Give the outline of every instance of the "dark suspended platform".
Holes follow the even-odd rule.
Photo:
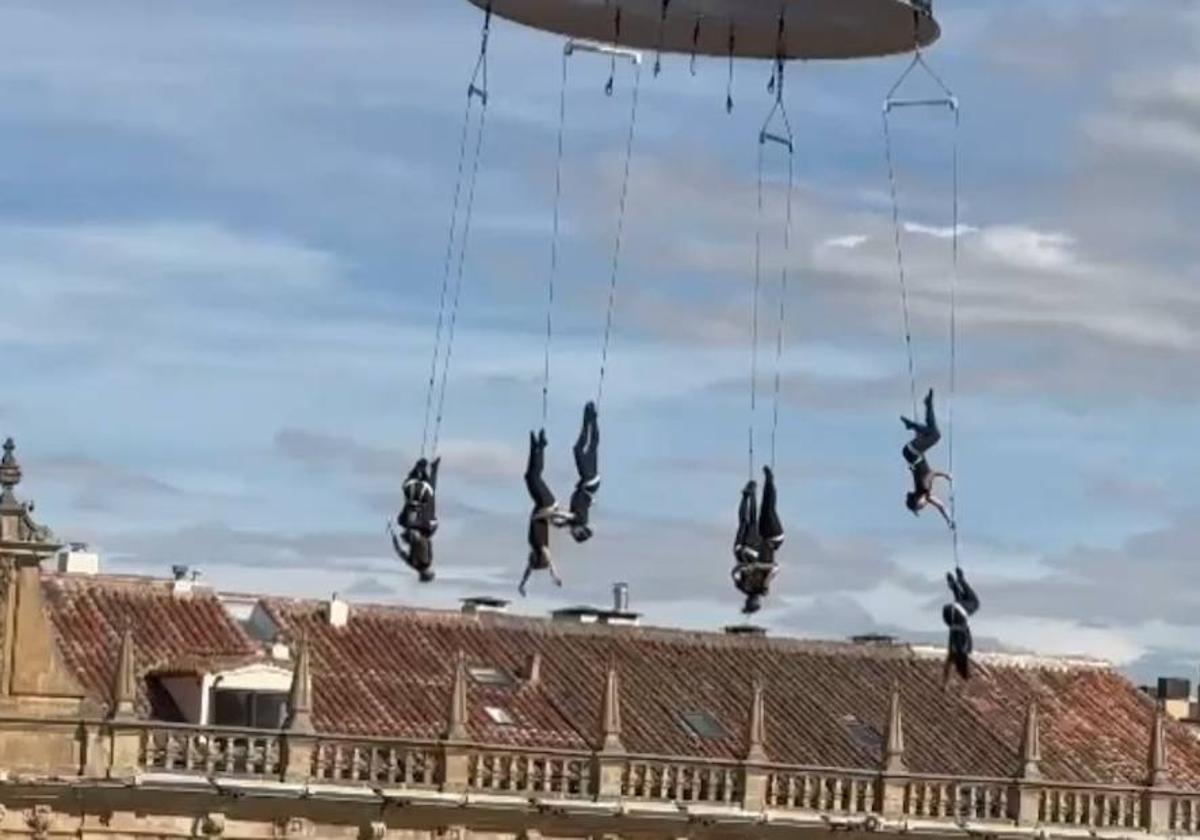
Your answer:
[[[677,0],[669,0],[663,18],[664,0],[492,0],[470,0],[474,5],[521,24],[573,38],[609,44],[614,42],[616,13],[620,10],[619,46],[639,50],[726,57],[732,53],[735,57],[767,59],[848,59],[899,54],[932,44],[940,35],[940,27],[931,14],[909,0]],[[780,12],[784,21],[782,39],[780,35]]]

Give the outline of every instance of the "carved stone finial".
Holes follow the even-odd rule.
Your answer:
[[[753,686],[746,736],[745,762],[750,763],[764,763],[769,760],[766,752],[765,711],[764,689],[761,682],[756,680]]]
[[[135,716],[135,704],[137,692],[137,675],[136,671],[134,641],[131,627],[127,625],[122,633],[112,685],[112,703],[110,715],[113,719],[127,719]]]
[[[884,744],[883,761],[883,771],[887,774],[902,774],[906,772],[905,757],[905,745],[903,731],[903,720],[900,687],[897,680],[892,689]]]
[[[1025,780],[1036,780],[1041,778],[1040,767],[1041,756],[1040,737],[1040,725],[1038,708],[1036,698],[1033,698],[1028,705],[1025,718],[1022,744],[1020,756],[1021,762],[1020,779]]]
[[[1167,765],[1165,724],[1166,714],[1163,704],[1159,702],[1156,708],[1152,724],[1150,747],[1148,761],[1148,784],[1152,787],[1164,787],[1167,782]]]
[[[620,682],[615,660],[610,662],[606,677],[601,712],[599,739],[599,749],[604,752],[624,752],[621,738],[622,727],[621,719]]]
[[[312,686],[310,648],[307,637],[302,637],[299,643],[289,692],[288,713],[284,725],[286,731],[298,734],[311,734],[315,731],[312,720]]]
[[[465,656],[461,650],[456,659],[456,663],[446,727],[444,738],[451,741],[462,741],[468,739],[468,725],[469,717],[467,676]]]

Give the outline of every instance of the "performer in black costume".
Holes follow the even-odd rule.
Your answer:
[[[757,484],[751,479],[744,488],[739,506],[739,524],[734,546],[735,564],[731,574],[736,587],[747,597],[742,611],[749,615],[761,610],[761,599],[768,594],[770,584],[778,571],[774,554],[783,544],[785,533],[777,512],[777,498],[773,472],[769,467],[764,467],[764,481],[761,511],[757,506]]]
[[[943,620],[948,628],[947,654],[943,671],[944,683],[948,682],[952,667],[964,681],[970,678],[970,656],[973,650],[973,642],[969,625],[969,620],[981,606],[977,595],[967,582],[960,567],[953,574],[947,573],[946,579],[954,599],[952,603],[944,605],[942,613]]]
[[[526,593],[526,584],[534,570],[548,570],[556,585],[563,586],[553,564],[549,545],[551,524],[563,514],[558,510],[555,496],[543,479],[544,457],[547,441],[544,429],[535,434],[530,432],[530,448],[526,471],[524,477],[527,490],[533,502],[533,507],[530,515],[528,533],[529,552],[525,571],[518,588],[523,597]]]
[[[914,487],[906,496],[906,507],[916,516],[928,504],[938,510],[952,530],[956,527],[944,503],[933,494],[934,481],[939,477],[952,482],[952,477],[946,473],[934,470],[928,464],[926,453],[940,441],[941,436],[937,426],[933,405],[933,390],[930,389],[924,400],[926,421],[922,424],[901,416],[904,426],[913,433],[913,438],[904,446],[902,453],[912,475]]]
[[[401,531],[399,536],[389,522],[389,531],[395,552],[404,562],[418,573],[420,581],[426,583],[434,581],[432,539],[438,528],[438,521],[436,517],[436,488],[440,457],[430,463],[424,458],[420,458],[409,473],[403,485],[404,504],[396,519]]]
[[[569,503],[569,512],[556,513],[552,523],[560,527],[568,527],[577,544],[585,542],[594,535],[589,523],[590,509],[600,485],[598,462],[599,431],[596,405],[590,401],[585,405],[581,429],[573,449],[578,478]]]

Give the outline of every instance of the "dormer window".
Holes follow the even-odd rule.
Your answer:
[[[287,694],[283,692],[265,692],[235,689],[218,689],[213,690],[210,708],[211,724],[218,726],[276,729],[282,727],[287,709]]]

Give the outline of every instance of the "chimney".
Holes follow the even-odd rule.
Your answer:
[[[57,571],[62,574],[86,575],[93,576],[99,574],[99,554],[90,551],[86,543],[74,542],[67,548],[60,551],[57,556]]]
[[[540,675],[542,660],[540,652],[534,652],[530,656],[527,662],[523,676],[527,685],[532,686],[537,686],[540,682]]]
[[[340,598],[337,592],[335,592],[328,603],[327,608],[327,617],[329,625],[336,628],[341,628],[346,626],[348,622],[350,609],[348,603]]]
[[[767,633],[766,628],[748,624],[732,625],[724,627],[724,634],[732,636],[766,637]]]
[[[1157,697],[1167,715],[1174,720],[1181,720],[1190,716],[1190,706],[1191,684],[1189,679],[1160,677],[1157,682]]]
[[[192,569],[185,565],[173,565],[171,569],[172,573],[172,593],[177,597],[186,597],[190,596],[200,576],[200,571]]]
[[[629,587],[627,583],[622,582],[618,582],[613,585],[612,591],[613,593],[613,612],[618,613],[629,613]]]

